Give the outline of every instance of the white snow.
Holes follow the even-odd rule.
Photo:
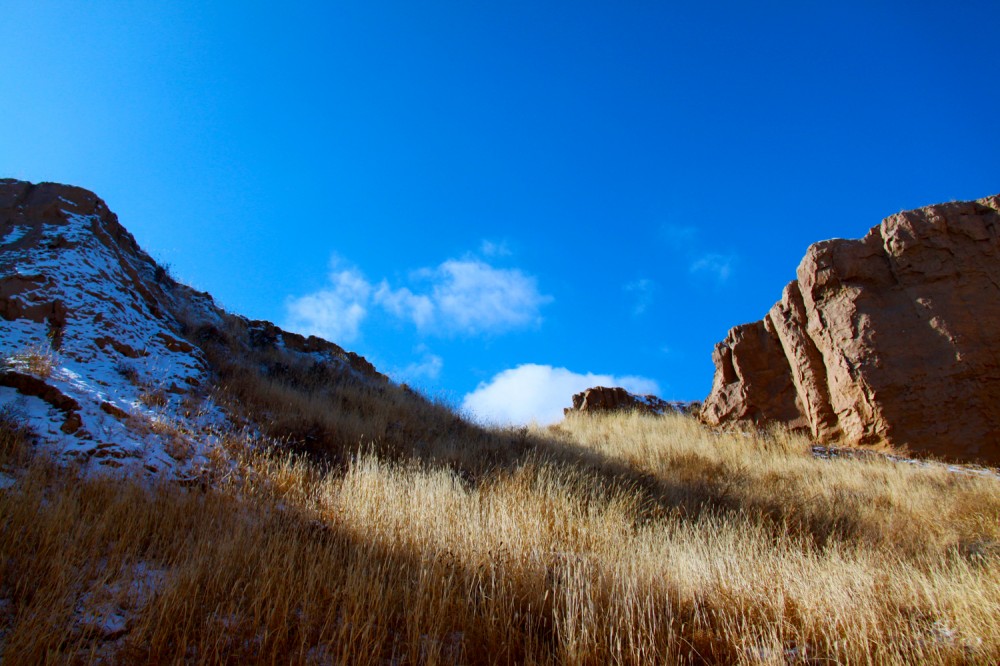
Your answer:
[[[0,242],[0,245],[9,245],[15,243],[26,235],[30,228],[26,226],[14,226],[11,230]]]
[[[102,649],[106,651],[112,647],[108,643],[123,638],[127,633],[132,622],[155,595],[163,589],[168,580],[168,571],[142,561],[123,567],[114,573],[110,581],[92,580],[89,589],[79,595],[75,608],[74,627],[76,632],[96,637],[103,642]],[[108,576],[107,565],[103,560],[97,567],[99,577]]]
[[[961,465],[947,464],[931,460],[925,460],[910,458],[872,450],[843,448],[831,446],[815,445],[811,449],[814,457],[830,460],[843,457],[854,458],[878,456],[890,461],[900,464],[907,464],[927,469],[938,468],[943,468],[951,473],[1000,479],[1000,470],[970,465]]]
[[[143,256],[133,257],[130,251],[115,251],[99,239],[98,234],[107,234],[99,217],[67,213],[68,223],[42,225],[40,241],[27,250],[0,249],[0,280],[13,275],[40,276],[15,297],[27,305],[45,306],[62,301],[68,314],[61,332],[48,323],[26,319],[0,320],[0,362],[8,369],[30,373],[30,355],[42,353],[51,358],[52,372],[44,381],[78,403],[82,426],[75,434],[62,432],[66,414],[39,398],[22,395],[12,389],[0,386],[0,405],[10,405],[23,415],[55,454],[114,469],[125,467],[155,474],[185,474],[206,463],[204,439],[227,425],[223,412],[209,399],[198,394],[196,387],[207,381],[207,368],[199,350],[171,352],[167,341],[180,340],[163,313],[165,303],[148,303],[136,282],[149,280],[153,265]],[[7,235],[5,245],[16,233],[25,235],[29,227],[19,227]],[[209,319],[208,305],[192,301],[188,307],[204,310]]]

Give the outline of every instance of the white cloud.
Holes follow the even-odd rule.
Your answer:
[[[657,286],[654,281],[647,279],[641,279],[627,284],[622,288],[627,292],[633,296],[632,314],[637,316],[643,314],[652,303]]]
[[[412,321],[421,332],[440,333],[457,332],[472,334],[485,332],[498,333],[540,322],[540,307],[553,299],[539,293],[535,278],[527,275],[516,269],[499,269],[477,259],[447,260],[436,268],[417,271],[412,276],[423,283],[427,293],[417,293],[406,287],[394,289],[384,280],[374,295],[374,301],[395,317]]]
[[[394,288],[384,278],[376,287],[354,268],[341,268],[341,261],[335,256],[331,261],[330,286],[313,293],[287,300],[285,328],[308,335],[316,335],[340,343],[351,343],[359,337],[361,324],[369,314],[371,306],[377,306],[392,317],[412,322],[421,333],[443,335],[457,333],[472,335],[482,333],[494,334],[537,324],[541,321],[540,308],[553,299],[539,292],[536,279],[517,269],[500,269],[476,258],[445,261],[436,268],[414,271],[410,278],[416,285]]]
[[[284,326],[292,331],[307,335],[314,335],[339,343],[351,343],[359,337],[361,324],[368,314],[367,304],[372,290],[371,286],[360,272],[353,268],[339,269],[340,260],[335,256],[331,261],[330,286],[317,292],[296,298],[289,298],[286,302],[287,319]]]
[[[387,281],[383,280],[374,296],[375,302],[382,306],[389,313],[399,318],[412,320],[418,329],[425,329],[431,325],[435,316],[435,305],[428,296],[415,294],[409,289],[405,287],[394,290],[390,287]]]
[[[538,292],[535,278],[514,269],[497,269],[481,260],[447,260],[430,274],[434,284],[431,295],[441,325],[445,328],[471,334],[481,332],[497,333],[534,324],[540,322],[540,307],[553,299]]]
[[[716,253],[710,253],[701,256],[690,264],[690,272],[694,274],[699,273],[707,274],[715,278],[719,282],[725,282],[730,276],[733,270],[734,258],[732,255],[724,255]]]
[[[655,380],[634,376],[616,376],[590,373],[580,374],[564,368],[533,364],[525,364],[503,371],[496,375],[488,382],[481,383],[475,390],[464,397],[462,407],[475,418],[483,422],[501,424],[526,424],[534,421],[544,425],[558,422],[563,416],[563,409],[572,405],[572,395],[594,386],[621,386],[632,392],[640,394],[657,394],[661,391]]]

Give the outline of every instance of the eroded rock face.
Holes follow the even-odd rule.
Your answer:
[[[734,422],[779,423],[809,431],[818,441],[869,444],[883,441],[908,447],[911,451],[958,460],[1000,464],[1000,195],[971,202],[952,202],[889,216],[860,240],[828,240],[812,245],[798,268],[796,277],[762,321],[733,328],[712,354],[717,368],[713,387],[700,412],[703,420],[714,425]]]

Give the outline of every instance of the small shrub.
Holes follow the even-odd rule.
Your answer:
[[[154,273],[154,279],[159,284],[167,286],[172,286],[175,282],[172,272],[172,268],[170,264],[166,262],[157,263]]]
[[[150,388],[144,388],[139,395],[139,400],[148,407],[153,408],[160,408],[164,407],[169,403],[169,399],[165,391],[161,388],[152,389]]]
[[[131,383],[135,385],[139,384],[139,375],[137,370],[134,366],[123,360],[119,360],[115,362],[115,369],[120,375]]]

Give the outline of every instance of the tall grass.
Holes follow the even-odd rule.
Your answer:
[[[57,366],[55,351],[50,344],[35,344],[12,354],[0,362],[0,370],[9,369],[27,372],[43,379],[50,377]]]
[[[684,417],[614,416],[570,419],[556,428],[525,433],[493,432],[486,441],[523,441],[521,448],[473,474],[453,461],[361,450],[333,468],[233,437],[223,442],[212,484],[190,489],[167,483],[150,488],[130,479],[86,478],[37,457],[0,496],[0,631],[4,662],[400,664],[899,663],[983,664],[1000,662],[1000,484],[995,479],[870,460],[816,460],[805,441],[779,433],[749,436],[711,433]]]
[[[306,453],[326,465],[342,468],[361,451],[375,451],[381,458],[402,461],[412,459],[431,460],[461,471],[468,476],[478,476],[497,466],[508,466],[531,448],[524,435],[484,429],[460,417],[450,406],[430,400],[407,387],[359,376],[347,366],[297,354],[273,344],[254,345],[243,320],[227,315],[223,327],[187,323],[188,337],[202,349],[217,381],[216,400],[238,416],[248,416],[253,425],[294,452]]]

